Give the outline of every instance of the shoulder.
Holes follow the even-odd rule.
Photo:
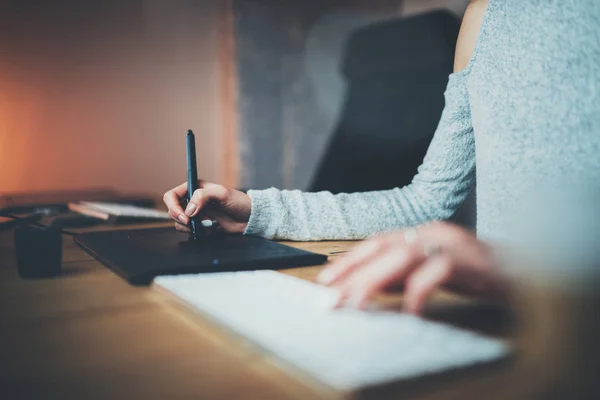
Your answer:
[[[467,67],[474,52],[486,11],[488,6],[489,0],[471,0],[466,10],[461,26],[456,49],[454,67],[454,72],[458,72],[463,70]]]

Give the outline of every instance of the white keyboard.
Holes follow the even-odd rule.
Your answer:
[[[119,217],[139,218],[148,219],[163,219],[168,220],[170,215],[166,212],[153,209],[124,204],[100,202],[85,202],[83,201],[78,204],[94,210],[114,216]]]
[[[334,388],[340,390],[351,390],[397,380],[401,380],[478,363],[493,361],[508,355],[511,349],[504,343],[446,325],[427,321],[410,315],[386,311],[331,310],[336,297],[335,290],[273,271],[257,271],[157,277],[154,282],[235,331]]]

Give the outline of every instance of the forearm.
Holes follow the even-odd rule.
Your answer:
[[[446,93],[446,105],[440,123],[423,162],[411,184],[405,187],[384,191],[334,195],[328,192],[308,193],[270,189],[262,191],[248,191],[252,201],[252,209],[246,233],[270,238],[298,240],[344,240],[361,239],[378,232],[417,225],[432,220],[443,220],[451,217],[467,196],[475,181],[475,145],[470,115],[466,84],[462,76],[452,75]]]
[[[374,233],[393,229],[402,226],[417,225],[427,219],[426,215],[410,206],[411,201],[406,198],[407,194],[398,189],[386,191],[334,195],[328,192],[310,193],[303,193],[299,191],[281,191],[273,189],[262,191],[249,191],[252,201],[252,213],[246,233],[278,239],[303,240],[349,240],[366,238]]]
[[[277,239],[300,240],[353,240],[366,238],[374,233],[418,225],[431,220],[446,220],[463,201],[469,191],[466,187],[464,195],[450,196],[446,193],[438,193],[428,190],[427,185],[415,183],[404,188],[372,192],[334,195],[328,192],[308,193],[297,191],[281,191],[274,189],[249,192],[252,202],[252,212],[246,233]],[[442,192],[445,188],[439,187]]]

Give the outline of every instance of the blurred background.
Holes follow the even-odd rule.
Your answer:
[[[344,1],[194,0],[108,0],[88,2],[73,0],[0,0],[0,193],[109,186],[121,191],[159,194],[185,180],[184,133],[191,127],[198,136],[198,169],[202,178],[233,186],[307,189],[331,137],[344,102],[345,82],[340,72],[344,47],[350,35],[358,29],[379,20],[398,19],[437,8],[446,8],[460,18],[468,0]]]
[[[454,45],[467,0],[0,0],[0,210],[3,194],[109,187],[123,193],[146,193],[156,197],[186,179],[184,133],[191,128],[196,132],[199,177],[234,187],[345,191],[380,189],[402,186],[410,181],[427,148],[443,106],[443,91],[452,66]],[[549,382],[579,386],[579,374],[597,390],[598,350],[597,333],[599,237],[598,193],[581,194],[575,189],[556,191],[573,195],[566,199],[539,191],[531,203],[540,214],[527,210],[514,219],[525,223],[514,240],[538,251],[530,257],[549,269],[514,261],[515,276],[519,277],[523,318],[522,348],[530,348],[525,373],[516,369],[516,379],[538,384],[548,394],[556,389]],[[508,385],[503,383],[496,392],[501,399]],[[473,215],[463,215],[463,222],[472,225]],[[560,199],[558,207],[547,203],[547,199]],[[473,196],[465,208],[473,210]]]

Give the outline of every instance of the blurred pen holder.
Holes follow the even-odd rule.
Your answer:
[[[15,228],[14,240],[16,251],[18,272],[20,276],[25,279],[34,279],[54,277],[61,274],[62,248],[62,238],[60,228],[52,226],[46,227],[41,227],[30,225],[26,225]]]

